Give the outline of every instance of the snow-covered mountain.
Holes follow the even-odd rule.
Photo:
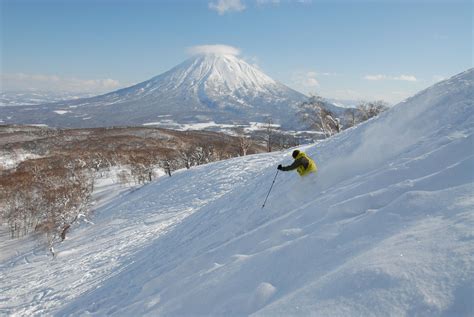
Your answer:
[[[474,70],[471,69],[425,90],[377,117],[326,140],[304,148],[318,163],[319,173],[302,179],[295,172],[279,173],[265,208],[260,208],[275,175],[277,165],[291,163],[291,151],[249,156],[197,167],[159,180],[128,194],[123,193],[98,209],[91,225],[74,229],[68,239],[57,247],[58,255],[53,261],[47,255],[47,251],[3,238],[0,245],[1,266],[0,310],[7,315],[105,316],[432,316],[472,316],[474,309],[472,299],[474,280],[474,146]]]
[[[100,96],[33,107],[0,107],[0,119],[5,123],[40,124],[63,127],[90,127],[120,125],[135,125],[166,120],[173,120],[181,123],[214,121],[220,123],[228,123],[257,121],[264,122],[268,117],[272,117],[273,121],[289,128],[294,128],[298,123],[296,115],[296,105],[306,99],[304,95],[274,80],[255,67],[234,55],[209,53],[194,56],[167,72],[139,84]]]

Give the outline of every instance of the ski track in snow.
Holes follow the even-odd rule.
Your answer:
[[[7,315],[106,316],[197,316],[474,316],[472,300],[474,280],[474,174],[474,121],[471,71],[434,86],[379,117],[315,145],[303,147],[318,162],[319,174],[302,179],[293,173],[279,173],[265,209],[261,207],[279,163],[289,164],[291,151],[238,158],[179,172],[112,200],[98,209],[92,225],[74,229],[67,241],[58,246],[59,256],[53,261],[42,248],[31,246],[31,241],[5,241],[0,247],[7,251],[1,263],[0,310]],[[23,245],[14,254],[12,248]]]

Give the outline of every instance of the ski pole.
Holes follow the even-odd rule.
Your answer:
[[[264,202],[262,206],[262,210],[264,208],[267,200],[274,184],[279,171],[278,169],[277,171],[274,178],[270,188],[269,192],[268,192]]]

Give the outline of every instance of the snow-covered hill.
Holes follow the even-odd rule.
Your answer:
[[[4,123],[35,124],[45,124],[58,127],[90,127],[120,125],[138,125],[150,123],[165,122],[194,123],[199,122],[236,123],[263,122],[270,116],[274,123],[279,123],[285,128],[295,128],[298,124],[298,119],[295,114],[297,105],[306,99],[304,95],[274,80],[255,67],[234,55],[219,53],[208,53],[195,55],[167,72],[139,84],[100,96],[32,107],[0,107],[0,118]]]
[[[442,316],[473,316],[474,310],[472,299],[474,280],[474,146],[473,68],[418,94],[376,118],[324,141],[304,148],[319,164],[319,173],[302,179],[295,172],[279,173],[265,209],[261,207],[276,171],[276,164],[291,162],[290,151],[243,157],[198,167],[155,182],[131,193],[123,194],[97,210],[93,225],[76,229],[58,248],[58,257],[53,260],[38,248],[11,253],[19,242],[2,240],[1,258],[0,312],[17,315],[98,316],[110,315],[125,316]]]

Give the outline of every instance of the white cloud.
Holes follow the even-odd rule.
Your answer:
[[[228,12],[241,12],[248,8],[247,7],[242,0],[215,0],[208,3],[208,7],[213,10],[217,11],[220,16]],[[252,1],[248,1],[252,6],[261,7],[271,6],[275,7],[281,4],[292,4],[307,5],[312,4],[313,0],[254,0]]]
[[[317,78],[317,73],[313,71],[309,71],[303,72],[299,71],[301,72],[296,72],[292,74],[291,78],[292,86],[293,86],[298,90],[302,91],[303,92],[314,92],[315,88],[319,87],[321,85],[320,84]]]
[[[218,0],[215,2],[210,2],[208,6],[209,6],[210,9],[217,11],[219,15],[222,15],[228,12],[234,12],[232,11],[240,12],[244,10],[245,10],[246,6],[240,1],[242,0]]]
[[[289,85],[295,88],[295,89],[304,93],[310,93],[308,94],[316,93],[316,88],[318,91],[320,94],[320,86],[321,88],[320,79],[323,77],[329,77],[340,76],[342,75],[334,72],[303,71],[296,71],[291,74]]]
[[[416,82],[417,80],[415,76],[411,75],[403,75],[402,73],[402,75],[394,77],[392,78],[395,80],[407,81]]]
[[[337,76],[341,75],[337,73],[325,72],[321,72],[323,73],[319,73],[319,75],[328,76]]]
[[[364,76],[364,79],[373,81],[377,81],[387,79],[387,76],[380,74],[376,74],[378,75],[368,75]]]
[[[2,90],[18,90],[18,91],[34,89],[42,90],[55,91],[80,92],[105,92],[124,87],[118,80],[110,79],[90,79],[68,78],[63,78],[56,75],[33,74],[17,73],[11,74],[2,74],[1,76]]]
[[[319,83],[317,79],[313,77],[307,77],[305,82],[306,86],[311,87],[315,87],[319,86]]]
[[[188,54],[192,55],[207,54],[229,55],[233,55],[236,56],[240,54],[240,50],[237,48],[231,46],[225,45],[217,44],[215,45],[204,45],[194,46],[187,49]]]
[[[404,75],[404,74],[397,76],[389,76],[382,74],[377,74],[373,75],[365,75],[363,78],[367,80],[375,81],[386,80],[394,80],[405,81],[416,82],[417,80],[417,78],[415,76],[411,75]]]

